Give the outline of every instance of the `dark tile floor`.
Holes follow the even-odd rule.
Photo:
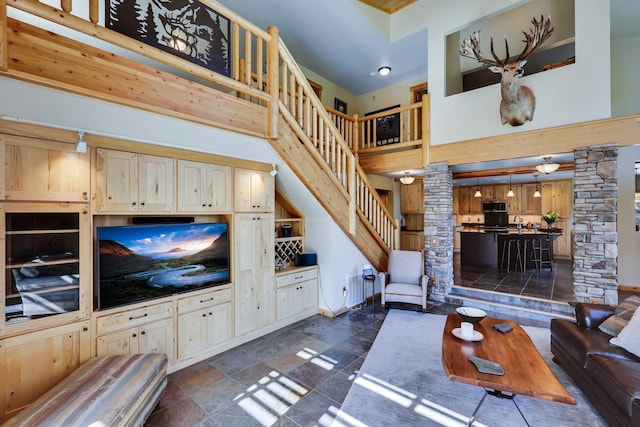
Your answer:
[[[524,272],[518,271],[507,272],[502,270],[475,267],[461,266],[459,253],[454,253],[454,281],[455,285],[499,292],[563,301],[573,301],[573,290],[572,261],[568,259],[554,259],[553,269],[546,268],[539,270],[531,269]]]
[[[294,426],[329,425],[340,407],[382,324],[388,309],[381,309],[377,300],[374,314],[370,304],[334,318],[317,315],[281,329],[192,366],[169,375],[167,389],[160,403],[147,422],[147,426],[189,427],[194,426]],[[443,314],[456,310],[455,306],[430,303],[429,312]],[[400,306],[406,309],[415,309],[411,306],[391,304],[391,308]]]

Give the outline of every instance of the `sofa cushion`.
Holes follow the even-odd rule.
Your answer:
[[[637,361],[626,360],[596,354],[590,355],[586,369],[586,374],[590,377],[592,381],[598,384],[603,392],[610,397],[612,401],[616,403],[625,414],[632,416],[633,406],[640,398],[640,363]]]
[[[400,283],[391,283],[385,287],[385,294],[405,295],[422,297],[422,287],[418,285],[414,284]]]
[[[635,357],[622,348],[614,346],[609,343],[610,336],[598,330],[594,330],[583,327],[574,322],[563,319],[552,319],[550,326],[551,336],[555,345],[559,346],[582,367],[586,367],[588,355],[595,354],[606,355],[615,358],[627,360],[635,360]]]
[[[640,304],[640,296],[633,295],[627,298],[616,307],[614,314],[599,325],[600,330],[612,336],[616,337],[627,324]]]
[[[616,337],[611,338],[610,343],[617,346],[621,347],[639,357],[640,357],[640,310],[636,310],[630,321]]]

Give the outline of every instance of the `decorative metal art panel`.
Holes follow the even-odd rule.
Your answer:
[[[106,4],[106,27],[120,33],[188,60],[229,77],[231,72],[229,59],[230,45],[230,22],[225,16],[221,15],[195,0],[108,0]]]

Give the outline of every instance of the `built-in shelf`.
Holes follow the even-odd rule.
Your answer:
[[[277,268],[284,268],[293,265],[296,255],[304,252],[304,239],[305,229],[303,216],[293,204],[276,188],[275,215],[275,263]],[[289,235],[284,235],[282,228],[284,226],[290,226],[291,230]]]

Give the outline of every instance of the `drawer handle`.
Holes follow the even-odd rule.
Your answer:
[[[300,279],[304,277],[305,276],[301,275],[299,276],[295,276],[294,279]]]
[[[147,317],[148,313],[145,313],[145,314],[138,316],[131,316],[130,315],[129,320],[131,320]]]
[[[203,300],[200,300],[200,303],[204,303],[210,301],[214,301],[214,299],[216,298],[212,297],[211,298]]]

